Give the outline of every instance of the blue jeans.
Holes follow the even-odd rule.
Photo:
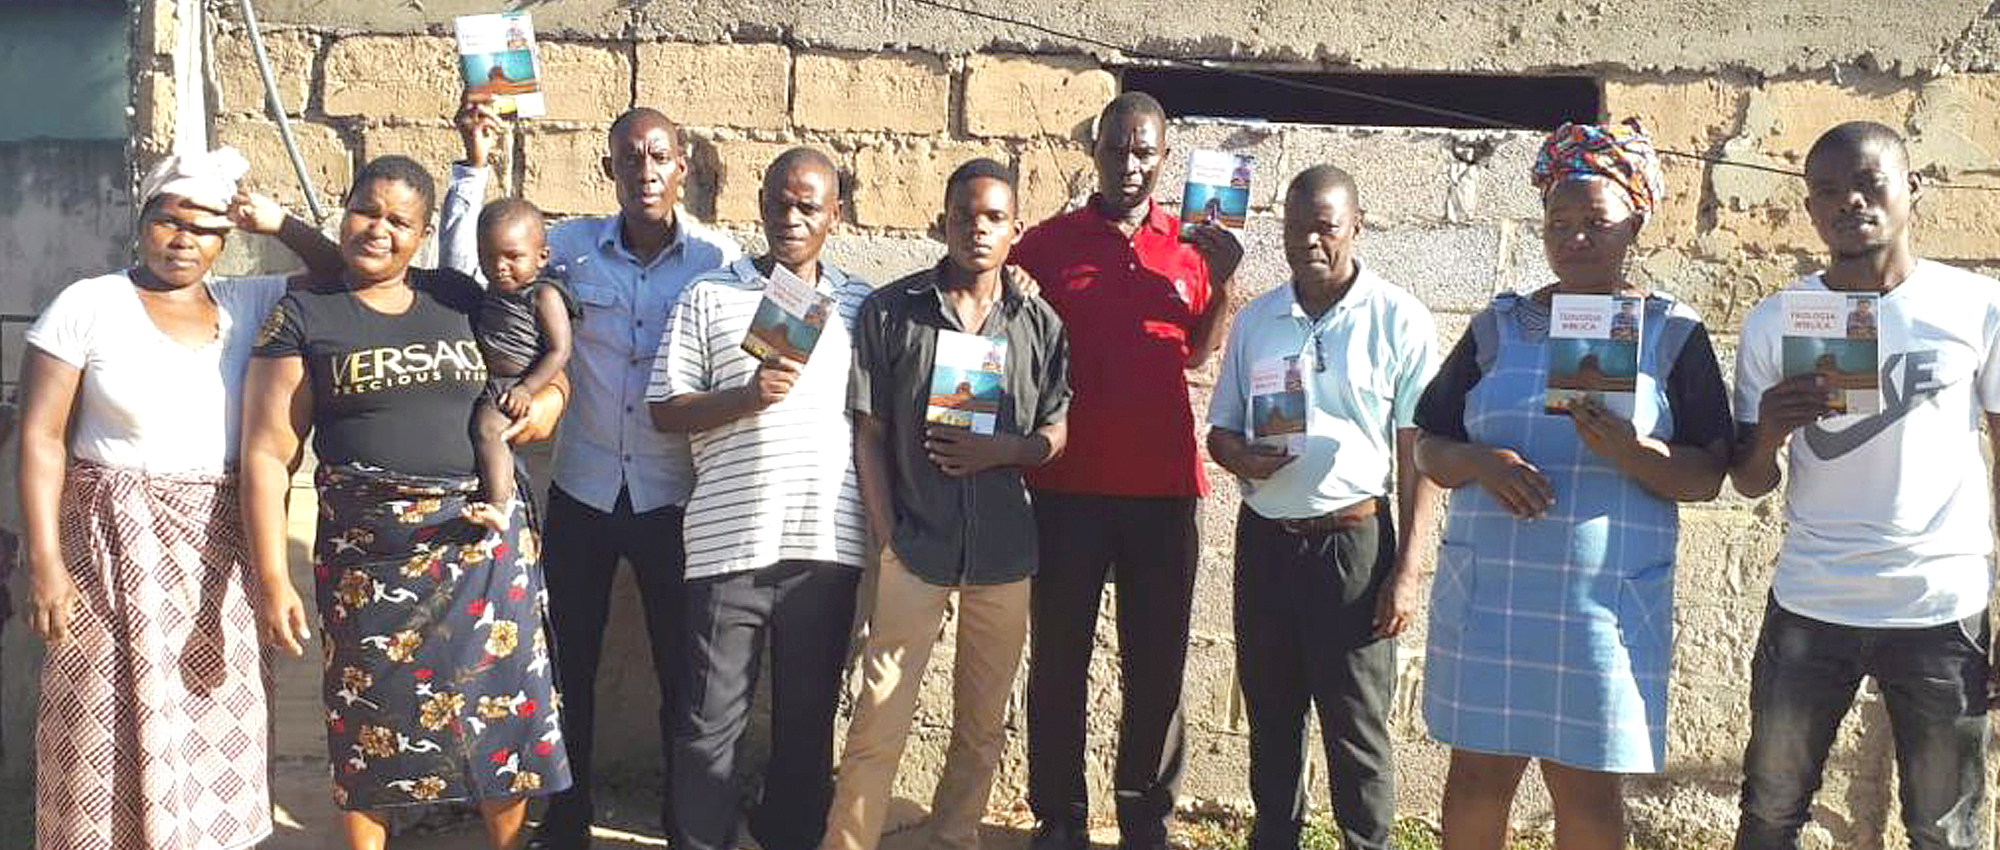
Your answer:
[[[1895,740],[1902,812],[1913,850],[1969,850],[1974,847],[1984,803],[1989,628],[1987,612],[1929,628],[1863,628],[1822,622],[1786,611],[1773,600],[1768,606],[1753,664],[1751,701],[1752,731],[1746,754],[1736,850],[1795,850],[1838,728],[1864,675],[1874,677],[1882,694]]]

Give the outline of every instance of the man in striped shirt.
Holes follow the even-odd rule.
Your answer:
[[[648,399],[653,423],[663,431],[688,434],[697,481],[685,514],[687,654],[673,734],[673,787],[678,813],[675,843],[682,850],[734,849],[740,800],[733,781],[735,748],[748,719],[763,647],[772,647],[773,692],[771,753],[761,803],[750,817],[750,830],[761,846],[775,850],[806,850],[820,838],[831,793],[832,726],[867,536],[853,462],[846,405],[852,322],[872,286],[818,260],[825,238],[841,216],[836,169],[823,152],[796,147],[781,154],[766,171],[759,206],[769,251],[694,279],[675,305],[656,360]],[[803,361],[776,354],[760,362],[741,346],[779,266],[827,297],[840,321],[828,321]]]

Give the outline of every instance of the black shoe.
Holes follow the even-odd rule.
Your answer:
[[[545,823],[536,829],[526,845],[527,850],[590,850],[592,842],[588,824],[580,826]]]
[[[1138,826],[1121,824],[1118,850],[1172,850],[1165,822],[1152,821]]]
[[[1029,850],[1089,850],[1089,835],[1087,826],[1082,823],[1067,821],[1044,821],[1039,824],[1029,846]]]

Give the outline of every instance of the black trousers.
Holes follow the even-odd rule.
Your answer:
[[[1394,769],[1387,720],[1394,689],[1395,641],[1373,637],[1373,618],[1379,591],[1393,567],[1396,544],[1389,508],[1385,501],[1374,518],[1353,529],[1313,535],[1295,535],[1244,506],[1238,518],[1234,574],[1234,616],[1238,670],[1249,724],[1250,788],[1257,815],[1249,845],[1252,850],[1296,850],[1309,803],[1302,779],[1306,748],[1305,722],[1309,705],[1317,708],[1329,771],[1333,812],[1343,849],[1387,850],[1394,817]]]
[[[812,850],[821,839],[832,796],[833,724],[848,647],[861,570],[823,562],[783,561],[760,570],[688,581],[685,666],[675,726],[673,792],[678,808],[676,843],[679,850],[733,850],[744,799],[735,781],[737,744],[749,720],[764,649],[769,646],[772,678],[770,752],[761,798],[750,815],[750,831],[764,850]]]
[[[659,711],[664,771],[671,777],[671,712],[682,663],[681,637],[684,602],[682,509],[674,505],[636,514],[622,491],[610,513],[595,510],[556,487],[551,487],[544,544],[544,568],[557,680],[564,701],[560,721],[574,779],[571,788],[553,796],[543,819],[544,830],[571,835],[586,832],[594,814],[591,777],[596,683],[613,582],[620,558],[631,561],[644,613],[655,675],[662,695]],[[672,835],[675,809],[671,786],[664,789],[661,805],[662,829]]]
[[[1040,561],[1031,596],[1031,655],[1028,690],[1029,802],[1040,821],[1081,824],[1089,810],[1084,772],[1086,687],[1104,581],[1110,576],[1116,583],[1122,705],[1113,785],[1123,845],[1162,846],[1185,756],[1181,696],[1199,547],[1195,499],[1113,497],[1037,491],[1033,495]]]

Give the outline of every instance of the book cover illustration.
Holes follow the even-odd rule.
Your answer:
[[[781,356],[802,363],[807,362],[823,331],[833,308],[833,297],[821,293],[781,265],[775,265],[765,285],[763,297],[740,346],[759,361]]]
[[[926,415],[927,422],[967,429],[977,434],[994,434],[1004,394],[1004,370],[1008,347],[1005,338],[992,338],[946,330],[939,330]]]
[[[1782,341],[1782,369],[1787,378],[1810,373],[1821,373],[1829,390],[1828,406],[1833,414],[1870,414],[1880,411],[1880,369],[1877,334],[1877,295],[1822,291],[1783,292],[1784,321]]]
[[[1283,448],[1287,454],[1300,454],[1308,423],[1307,400],[1298,356],[1269,359],[1253,366],[1251,376],[1250,410],[1251,436],[1257,443]]]
[[[1197,150],[1190,153],[1181,211],[1182,226],[1181,237],[1186,240],[1196,226],[1212,223],[1240,235],[1247,219],[1253,156],[1206,150]]]
[[[1548,356],[1544,411],[1553,415],[1569,415],[1569,406],[1581,397],[1592,397],[1617,416],[1632,420],[1636,406],[1638,354],[1642,317],[1642,298],[1624,296],[1556,294],[1552,300],[1547,346]]]
[[[469,93],[492,95],[495,109],[501,114],[533,118],[546,113],[540,82],[531,15],[525,11],[456,17],[454,22],[461,76]]]

